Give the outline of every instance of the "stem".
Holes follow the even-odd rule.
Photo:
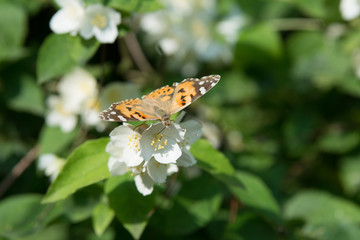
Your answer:
[[[280,31],[301,30],[305,30],[312,31],[319,30],[321,29],[323,25],[322,21],[316,19],[298,18],[288,18],[284,19],[276,19],[272,20],[272,24]]]
[[[148,61],[143,52],[137,39],[135,34],[131,32],[132,33],[128,33],[124,38],[126,44],[129,51],[129,52],[138,68],[142,71],[153,74],[155,72],[151,65]]]
[[[14,182],[30,165],[37,157],[38,155],[38,146],[36,145],[16,164],[12,170],[5,178],[1,183],[0,186],[0,199],[4,194],[11,186]]]
[[[230,200],[230,207],[229,222],[231,223],[235,222],[236,218],[237,218],[239,206],[240,205],[238,200],[234,197],[233,196]]]

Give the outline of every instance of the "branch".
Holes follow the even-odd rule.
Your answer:
[[[153,73],[155,72],[151,65],[148,61],[143,52],[137,39],[135,34],[131,32],[132,33],[129,33],[124,37],[125,43],[133,60],[140,70],[149,73]]]
[[[36,145],[16,164],[12,170],[5,178],[1,183],[0,186],[0,199],[4,194],[11,186],[14,182],[30,165],[37,157],[38,155],[38,146]]]

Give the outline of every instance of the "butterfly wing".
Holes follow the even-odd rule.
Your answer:
[[[101,119],[108,121],[118,121],[122,122],[127,121],[143,121],[154,120],[158,119],[157,117],[149,113],[144,109],[143,102],[141,99],[137,98],[135,99],[125,100],[117,103],[113,103],[109,108],[109,109],[102,111],[99,115]]]
[[[173,86],[165,86],[155,90],[148,94],[142,97],[142,100],[146,102],[147,101],[151,102],[152,100],[153,102],[157,101],[161,103],[165,103],[171,101],[172,97],[174,93],[175,87]]]
[[[175,83],[173,86],[175,87],[175,91],[172,98],[170,109],[170,113],[173,114],[180,111],[202,96],[218,83],[220,79],[220,75],[211,75],[209,76],[205,76],[199,79],[197,78],[188,78],[179,83]]]

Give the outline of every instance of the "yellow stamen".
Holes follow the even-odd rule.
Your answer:
[[[91,24],[99,28],[101,28],[101,29],[106,27],[107,23],[107,18],[100,14],[98,14],[94,16],[91,21]]]
[[[164,149],[168,142],[168,140],[166,139],[164,134],[157,133],[155,134],[154,134],[151,142],[151,146],[153,146],[154,150],[155,151],[159,150]]]

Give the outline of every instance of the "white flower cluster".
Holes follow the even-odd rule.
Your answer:
[[[141,28],[147,33],[146,39],[149,44],[158,45],[164,54],[172,57],[172,61],[168,63],[173,65],[169,68],[177,68],[182,65],[181,72],[185,75],[196,75],[199,60],[207,62],[214,61],[228,63],[232,58],[233,48],[241,29],[244,24],[244,19],[239,9],[234,8],[233,12],[219,21],[219,16],[217,16],[216,0],[162,0],[165,8],[159,11],[146,14],[142,17],[140,24]]]
[[[145,124],[135,127],[126,123],[114,129],[110,134],[110,141],[105,149],[110,155],[108,165],[110,173],[114,176],[123,174],[129,171],[134,175],[135,183],[138,190],[144,196],[151,194],[155,183],[165,183],[167,176],[178,171],[178,166],[187,167],[196,163],[195,159],[189,151],[191,145],[201,137],[201,124],[193,119],[180,124],[174,123],[169,127],[164,127],[162,123],[153,124],[149,126]]]
[[[100,43],[112,43],[116,40],[118,33],[117,25],[119,25],[121,21],[121,15],[111,8],[98,4],[89,5],[87,8],[82,0],[55,0],[57,4],[62,8],[57,11],[50,21],[50,26],[51,30],[58,34],[69,33],[74,36],[79,32],[82,37],[89,40],[91,37],[95,36]]]
[[[44,172],[46,176],[48,176],[52,182],[53,181],[54,181],[63,167],[65,163],[65,159],[60,158],[53,154],[41,154],[38,161],[38,169]]]
[[[360,1],[356,0],[341,0],[340,3],[340,12],[344,20],[352,20],[360,16]]]
[[[80,68],[75,68],[73,71],[63,77],[58,84],[58,89],[59,95],[52,95],[48,97],[47,102],[49,110],[46,117],[46,123],[50,126],[60,126],[63,132],[71,132],[75,127],[78,120],[77,116],[80,115],[84,123],[89,126],[96,126],[99,131],[103,130],[105,126],[103,122],[98,117],[98,113],[101,108],[98,96],[97,83],[94,77],[86,71]]]

